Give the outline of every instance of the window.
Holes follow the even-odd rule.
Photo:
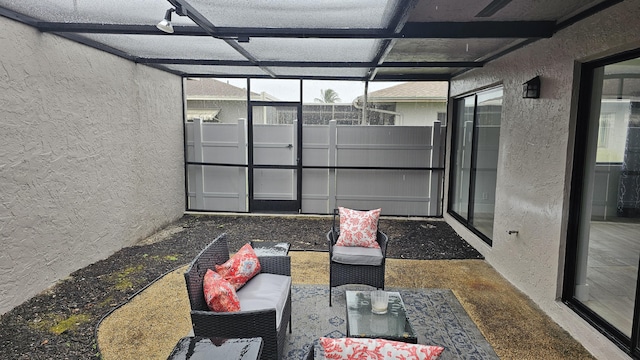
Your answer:
[[[583,65],[583,84],[590,84],[581,89],[578,111],[578,119],[585,119],[577,123],[574,168],[570,206],[570,215],[563,299],[566,303],[593,325],[637,358],[640,354],[638,347],[638,313],[640,307],[636,292],[640,254],[640,243],[637,238],[640,231],[640,81],[640,58],[636,52],[635,58],[614,58]]]
[[[609,141],[610,131],[611,125],[614,119],[614,114],[608,113],[603,113],[600,117],[598,143],[598,148],[609,148]],[[598,152],[602,153],[601,151]]]
[[[503,91],[501,87],[481,92],[455,101],[454,108],[452,158],[449,198],[449,212],[475,232],[488,244],[492,244],[495,201],[495,194]]]

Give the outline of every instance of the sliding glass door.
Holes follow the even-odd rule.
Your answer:
[[[492,244],[495,201],[495,194],[502,106],[502,88],[496,88],[456,100],[455,105],[451,166],[449,201],[449,213],[475,232],[488,244]]]
[[[563,299],[604,333],[636,354],[638,334],[638,299],[637,295],[638,267],[640,259],[640,56],[629,59],[613,59],[585,65],[583,69],[583,83],[588,85],[582,89],[577,128],[571,203],[571,218],[568,242],[566,277]]]

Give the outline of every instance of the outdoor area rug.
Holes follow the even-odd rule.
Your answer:
[[[407,309],[408,318],[418,336],[418,344],[437,345],[445,348],[439,359],[498,359],[496,353],[482,335],[450,289],[400,289],[388,288],[384,290],[399,292]],[[372,290],[367,287],[344,286],[333,289],[333,306],[329,308],[329,286],[301,285],[292,285],[292,311],[293,333],[288,335],[289,342],[285,344],[284,359],[289,360],[302,359],[315,339],[321,337],[346,337],[346,313],[345,290]]]

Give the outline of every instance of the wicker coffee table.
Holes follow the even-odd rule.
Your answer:
[[[370,291],[346,291],[347,333],[347,337],[380,338],[417,344],[417,337],[406,315],[406,309],[399,292],[389,292],[389,299],[388,310],[386,314],[374,314],[371,310],[371,306]]]

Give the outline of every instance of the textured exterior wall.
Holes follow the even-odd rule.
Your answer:
[[[107,257],[124,246],[130,245],[181,216],[184,210],[184,183],[181,78],[164,72],[134,63],[0,17],[0,49],[0,200],[0,313],[4,313],[77,269]]]
[[[432,102],[428,103],[424,102],[417,102],[413,103],[409,102],[407,103],[397,103],[395,111],[403,114],[402,121],[398,123],[397,121],[395,125],[408,126],[433,126],[433,123],[438,120],[437,116],[439,112],[446,112],[446,102]]]
[[[503,84],[504,90],[502,121],[500,139],[493,247],[489,247],[449,216],[447,220],[473,245],[484,254],[487,260],[510,281],[528,295],[559,323],[580,339],[593,353],[609,359],[620,351],[558,301],[561,294],[574,136],[578,78],[576,62],[583,62],[640,47],[640,21],[640,1],[633,0],[620,3],[597,15],[584,20],[556,34],[550,39],[541,40],[488,64],[484,68],[471,71],[454,80],[451,85],[451,95],[455,96],[494,84]],[[520,84],[540,74],[542,83],[541,99],[522,99]],[[507,234],[508,229],[520,231],[517,236]]]

